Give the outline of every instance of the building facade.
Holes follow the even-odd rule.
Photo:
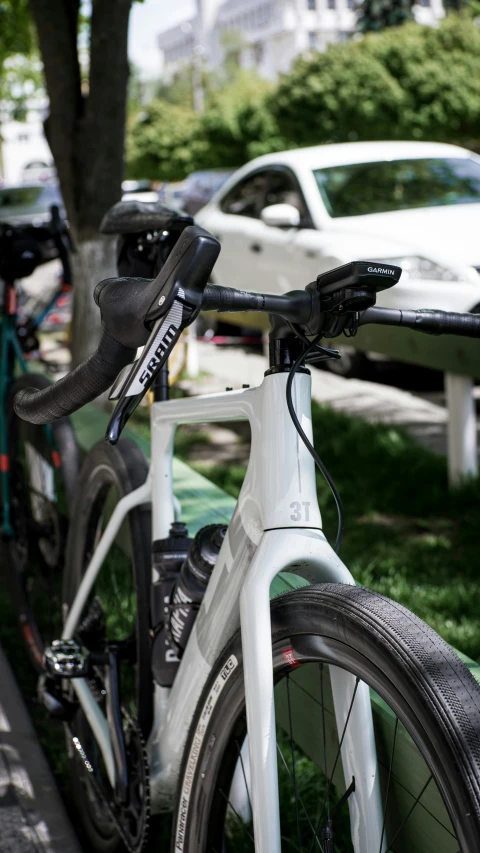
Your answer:
[[[281,74],[287,72],[296,56],[309,50],[323,50],[331,43],[346,40],[354,34],[356,26],[355,0],[197,0],[197,11],[194,17],[160,34],[158,38],[158,45],[163,56],[163,67],[166,78],[170,80],[183,65],[201,60],[212,70],[221,66],[226,49],[232,50],[232,43],[238,54],[240,65],[246,68],[255,68],[262,77],[274,80]],[[434,25],[444,14],[442,0],[420,0],[414,8],[415,19],[420,23]]]
[[[32,181],[37,182],[39,174],[48,174],[53,171],[53,158],[44,135],[43,122],[43,112],[38,109],[29,109],[24,121],[20,122],[7,117],[0,124],[0,188],[3,184],[10,185]]]

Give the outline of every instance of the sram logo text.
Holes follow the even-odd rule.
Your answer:
[[[178,331],[177,327],[173,325],[170,325],[162,339],[159,343],[154,353],[149,360],[139,377],[139,381],[143,386],[149,381],[163,358],[175,337]]]

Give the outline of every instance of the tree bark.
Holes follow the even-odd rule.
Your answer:
[[[88,92],[83,94],[77,45],[80,0],[29,0],[36,25],[50,103],[50,113],[45,125],[46,134],[55,162],[76,250],[72,260],[74,299],[72,330],[72,366],[76,366],[96,348],[100,327],[98,311],[93,302],[93,287],[100,279],[116,274],[112,240],[100,237],[98,228],[105,213],[120,197],[123,173],[126,94],[129,71],[127,53],[128,22],[132,0],[93,0],[90,30],[90,62]]]
[[[73,318],[81,318],[81,322],[73,323],[71,336],[72,356],[76,354],[76,365],[85,359],[95,348],[101,333],[100,312],[92,297],[96,284],[106,278],[116,275],[115,250],[115,239],[97,234],[94,238],[79,242],[72,257],[72,276],[75,283],[73,290]],[[82,286],[78,287],[76,282],[82,282]]]

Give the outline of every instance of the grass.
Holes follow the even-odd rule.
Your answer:
[[[345,532],[340,554],[358,583],[378,591],[400,602],[423,618],[451,644],[475,660],[480,661],[480,625],[478,559],[480,539],[480,481],[474,481],[455,491],[448,489],[446,460],[420,447],[399,429],[382,425],[372,425],[313,403],[313,426],[315,445],[338,487],[345,508]],[[244,467],[203,463],[192,463],[196,469],[233,496],[238,496],[244,476]],[[333,499],[322,475],[318,473],[317,484],[325,531],[331,542],[335,539],[337,516]],[[185,448],[179,447],[177,452],[188,461],[188,440]]]

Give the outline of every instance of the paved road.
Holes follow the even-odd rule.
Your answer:
[[[41,748],[9,665],[0,645],[0,852],[5,853],[82,853],[59,794],[53,777]]]

